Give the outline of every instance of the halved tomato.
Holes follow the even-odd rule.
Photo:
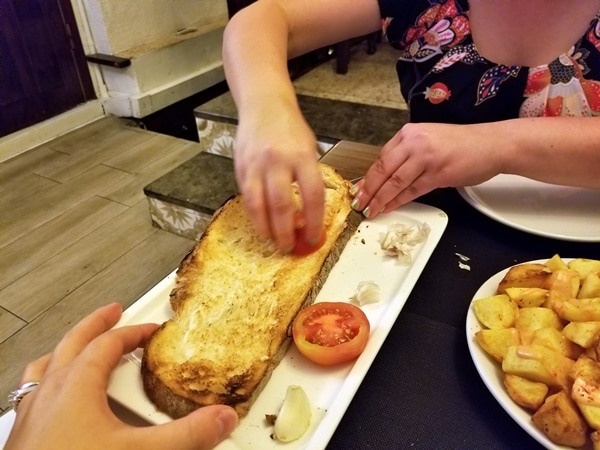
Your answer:
[[[326,236],[325,231],[323,231],[318,241],[315,245],[311,245],[307,242],[304,230],[306,223],[304,216],[300,213],[296,213],[294,218],[295,234],[295,246],[291,253],[298,256],[304,256],[314,252],[323,246],[326,241]]]
[[[370,332],[370,325],[367,317],[361,309],[353,304],[340,302],[318,302],[300,311],[293,323],[292,330],[294,341],[300,353],[315,363],[322,365],[333,365],[356,359],[364,350],[368,341]]]

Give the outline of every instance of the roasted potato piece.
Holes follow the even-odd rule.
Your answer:
[[[569,300],[556,301],[552,307],[557,314],[563,319],[572,322],[591,322],[600,321],[600,298],[587,299],[579,299],[573,298]]]
[[[512,301],[519,307],[537,307],[541,306],[546,302],[548,295],[548,291],[549,290],[535,287],[509,287],[504,291]]]
[[[479,321],[488,329],[497,329],[508,328],[513,325],[518,313],[518,307],[511,301],[507,295],[501,294],[472,301],[475,314]]]
[[[511,267],[500,282],[498,288],[498,293],[504,294],[509,287],[533,287],[544,288],[546,280],[552,273],[544,264],[534,263],[525,263]]]
[[[598,384],[600,384],[600,364],[589,357],[585,355],[581,355],[573,365],[570,372],[570,377],[573,379],[579,378],[583,378],[587,380],[597,380]]]
[[[564,390],[549,396],[541,407],[533,414],[532,419],[533,423],[540,429],[556,444],[574,447],[582,447],[586,442],[586,438],[588,427],[574,402]]]
[[[565,300],[576,297],[580,286],[580,275],[574,270],[567,269],[565,270],[559,270],[552,272],[545,282],[543,287],[549,291],[549,297],[551,294],[560,299]]]
[[[588,273],[593,272],[600,273],[600,260],[596,260],[583,258],[578,258],[570,261],[568,264],[569,269],[575,270],[579,274],[582,279],[586,277]]]
[[[571,396],[579,408],[586,421],[590,427],[596,430],[600,429],[600,364],[587,356],[581,356],[576,362],[572,368],[571,375],[574,380],[571,392]]]
[[[503,382],[511,399],[521,406],[534,411],[538,409],[543,403],[548,393],[549,389],[546,384],[539,382],[535,382],[519,376],[510,374],[504,374]]]
[[[537,307],[527,307],[525,308],[520,308],[514,323],[514,327],[519,331],[522,344],[529,344],[535,331],[542,328],[551,327],[562,331],[563,325],[561,320],[556,312],[549,308]]]
[[[577,299],[600,297],[600,275],[595,272],[590,272],[582,280],[580,289],[577,295]]]
[[[483,349],[485,351],[497,361],[501,363],[507,351],[508,347],[520,344],[519,332],[514,328],[505,328],[503,329],[488,329],[480,330],[475,333],[475,337],[478,343]]]
[[[568,269],[568,266],[566,262],[557,254],[556,254],[545,263],[546,267],[552,271],[554,271],[564,269]]]
[[[583,353],[583,349],[573,341],[567,338],[562,332],[555,328],[551,327],[537,329],[534,333],[530,344],[542,345],[560,353],[569,358],[575,360]]]
[[[571,381],[569,374],[575,361],[566,357],[560,353],[550,349],[542,345],[533,345],[528,345],[512,346],[508,348],[502,363],[502,368],[505,373],[517,375],[532,381],[541,382],[551,387],[556,387],[567,390],[571,389]]]
[[[600,322],[596,321],[594,322],[571,322],[566,325],[562,332],[565,337],[576,344],[584,348],[591,348],[596,346],[600,339]]]

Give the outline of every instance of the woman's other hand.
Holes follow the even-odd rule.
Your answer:
[[[366,217],[373,218],[382,212],[388,212],[423,195],[436,188],[474,185],[484,182],[500,172],[502,156],[487,124],[477,125],[454,125],[431,123],[409,123],[402,127],[391,140],[384,145],[376,161],[372,164],[363,180],[350,191],[354,194],[353,208],[362,212]]]

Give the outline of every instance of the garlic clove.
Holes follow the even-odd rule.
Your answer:
[[[357,286],[355,294],[349,299],[356,303],[360,306],[366,305],[366,304],[379,302],[381,297],[381,289],[379,285],[373,281],[361,281]]]
[[[273,439],[283,442],[290,442],[299,439],[309,428],[311,417],[311,407],[307,396],[305,392],[300,386],[290,385],[287,389],[284,401],[275,421]]]

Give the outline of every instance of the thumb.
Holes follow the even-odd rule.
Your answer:
[[[165,424],[148,428],[137,429],[143,442],[141,448],[154,448],[158,449],[173,448],[184,450],[210,450],[230,435],[238,423],[238,416],[233,408],[223,405],[213,405],[200,408],[184,417]]]

